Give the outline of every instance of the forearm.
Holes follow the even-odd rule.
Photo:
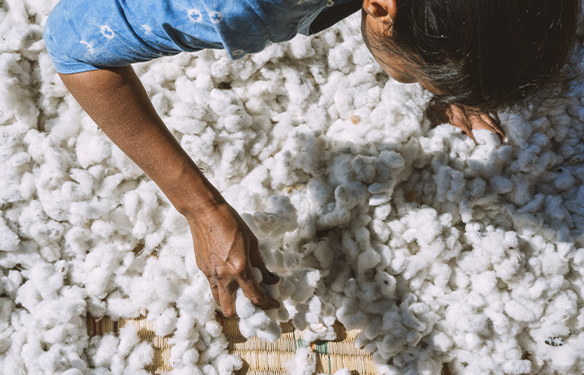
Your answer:
[[[100,70],[61,76],[62,80],[75,98],[88,114],[115,144],[143,170],[147,173],[180,212],[184,214],[197,211],[199,207],[212,203],[223,202],[223,199],[216,189],[210,184],[163,123],[153,107],[141,83],[131,67]]]

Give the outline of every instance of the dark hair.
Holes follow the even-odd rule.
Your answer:
[[[575,46],[582,0],[398,0],[396,15],[387,35],[378,39],[386,53],[395,53],[422,74],[422,79],[444,92],[434,98],[441,102],[462,104],[486,111],[515,107],[529,99],[559,91],[562,70]]]

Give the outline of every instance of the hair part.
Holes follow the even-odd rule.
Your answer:
[[[543,98],[560,92],[564,87],[561,73],[575,47],[582,0],[398,0],[396,16],[385,35],[377,35],[379,47],[386,53],[396,54],[420,74],[422,79],[444,92],[434,98],[440,102],[462,104],[484,111],[512,108],[525,103],[531,98]]]

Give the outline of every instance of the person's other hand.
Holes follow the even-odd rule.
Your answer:
[[[488,114],[467,106],[455,104],[433,103],[426,109],[426,115],[430,120],[433,128],[441,124],[448,123],[463,130],[463,134],[468,135],[478,145],[472,131],[475,130],[484,129],[496,134],[502,142],[505,140],[505,134],[499,123],[498,119],[495,119]]]
[[[267,296],[253,276],[253,266],[261,270],[264,283],[274,284],[279,281],[278,277],[267,269],[261,257],[258,246],[258,240],[236,211],[226,203],[208,205],[199,209],[196,214],[186,216],[190,226],[194,244],[196,262],[199,268],[208,279],[214,299],[221,308],[224,316],[231,317],[236,314],[235,303],[237,287],[241,288],[244,294],[248,298],[257,306],[263,309],[272,309],[279,308],[279,302]]]

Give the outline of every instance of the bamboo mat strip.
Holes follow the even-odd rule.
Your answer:
[[[272,344],[256,337],[247,339],[242,336],[239,330],[237,318],[224,318],[220,315],[218,319],[223,326],[223,331],[228,339],[229,344],[228,349],[230,353],[239,355],[244,363],[243,368],[235,373],[239,375],[283,375],[287,374],[285,366],[294,356],[296,349],[307,344],[302,340],[304,332],[294,329],[291,322],[281,324],[282,336]],[[345,367],[350,369],[353,375],[374,375],[379,374],[370,355],[359,349],[355,348],[354,342],[360,331],[347,331],[340,323],[336,322],[334,328],[337,338],[332,341],[323,341],[310,344],[311,348],[317,355],[317,372],[331,374]],[[136,325],[140,339],[151,344],[154,350],[153,362],[145,368],[150,374],[160,375],[172,371],[172,367],[169,362],[171,345],[167,344],[169,337],[162,337],[156,336],[153,322],[146,321],[144,316],[137,319],[122,319],[113,322],[108,316],[98,319],[87,315],[87,329],[90,336],[103,335],[109,332],[117,337],[120,329],[130,324]]]
[[[281,325],[283,333],[281,337],[273,343],[266,342],[256,338],[244,339],[239,331],[237,318],[229,319],[223,319],[224,332],[228,339],[230,352],[237,353],[245,363],[244,368],[237,373],[243,375],[252,375],[268,374],[277,375],[286,373],[285,364],[294,357],[295,350],[300,346],[306,346],[303,340],[303,332],[295,329],[290,322]],[[359,349],[355,348],[355,340],[360,331],[356,330],[348,331],[337,321],[334,326],[337,337],[335,340],[312,343],[310,348],[317,353],[317,372],[331,374],[347,366],[355,375],[374,375],[379,374],[370,355]]]

